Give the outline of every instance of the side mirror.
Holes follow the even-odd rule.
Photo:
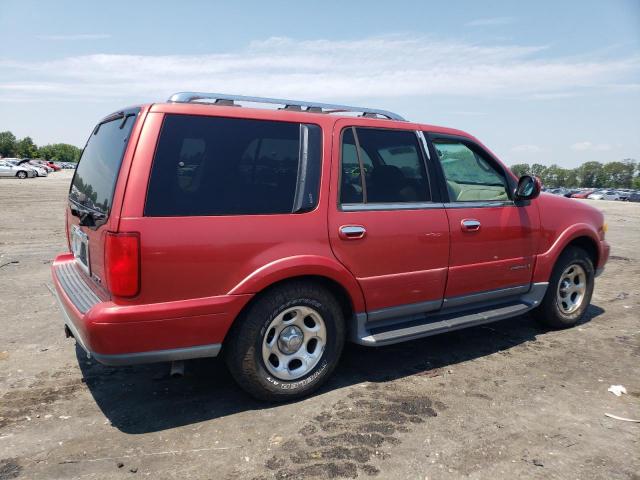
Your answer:
[[[541,183],[538,177],[536,177],[529,175],[523,175],[519,180],[517,186],[515,190],[515,200],[531,200],[536,198],[539,196],[541,189]]]

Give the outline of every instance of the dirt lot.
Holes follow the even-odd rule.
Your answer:
[[[61,316],[50,290],[50,260],[66,246],[62,215],[70,172],[61,172],[42,180],[0,180],[0,479],[136,478],[189,479],[383,478],[420,479],[477,478],[640,479],[640,425],[607,418],[604,412],[640,419],[640,204],[594,202],[608,217],[612,257],[604,275],[597,280],[593,304],[584,323],[567,331],[546,331],[528,316],[400,345],[377,349],[348,346],[336,374],[326,387],[314,397],[288,405],[264,405],[250,399],[236,387],[218,359],[188,362],[185,378],[171,379],[167,364],[113,369],[88,361],[63,334]],[[612,384],[624,384],[629,394],[618,398],[606,390]]]

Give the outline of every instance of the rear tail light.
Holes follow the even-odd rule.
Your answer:
[[[113,296],[128,297],[132,297],[138,294],[140,286],[140,241],[138,233],[115,233],[109,232],[106,235],[105,252],[105,268],[107,285]]]

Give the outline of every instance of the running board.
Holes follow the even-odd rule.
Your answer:
[[[392,344],[492,322],[521,315],[538,306],[545,294],[548,283],[537,283],[532,285],[530,290],[522,295],[506,297],[488,302],[481,302],[464,306],[446,307],[437,312],[417,314],[394,319],[393,323],[379,326],[374,323],[367,322],[366,314],[357,315],[357,326],[353,340],[357,343],[370,346],[379,346]]]

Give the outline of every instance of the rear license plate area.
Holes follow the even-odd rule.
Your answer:
[[[88,236],[76,225],[73,225],[71,231],[71,246],[73,254],[77,264],[88,274],[90,274],[89,244]]]

